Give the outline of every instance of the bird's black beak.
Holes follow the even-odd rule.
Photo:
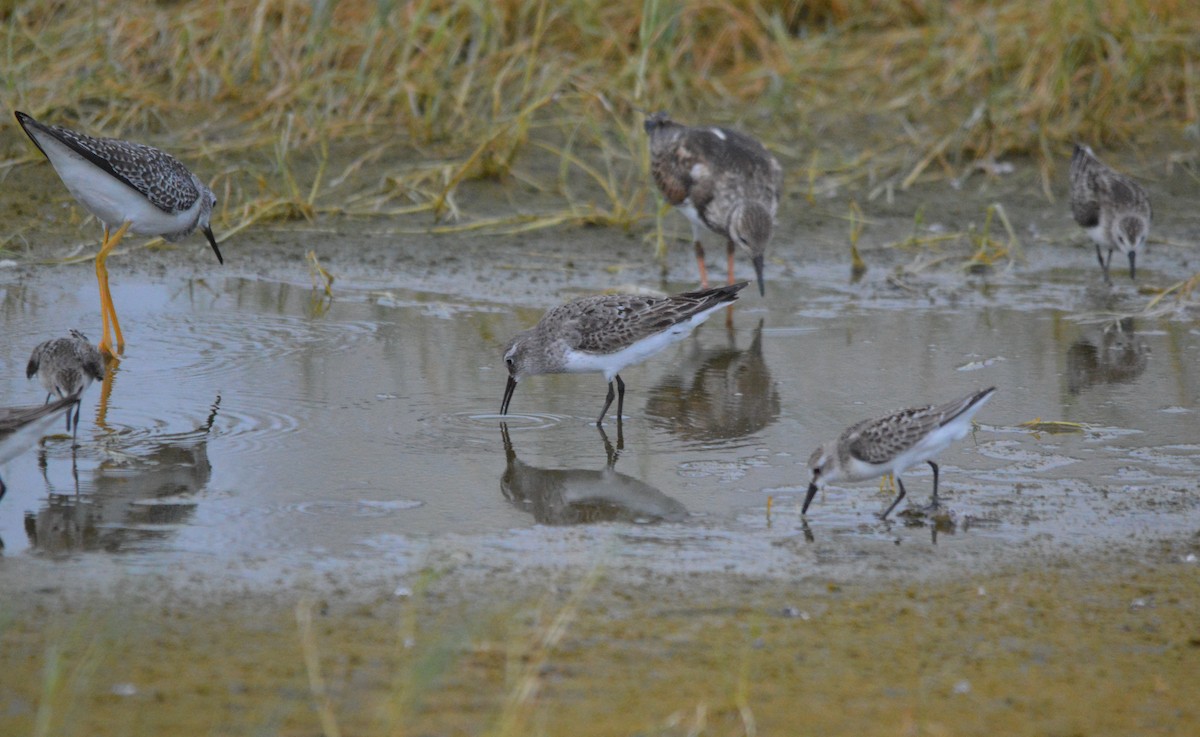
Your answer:
[[[757,281],[760,293],[760,296],[765,296],[765,287],[763,277],[764,259],[763,255],[757,255],[752,258],[752,262],[756,273]]]
[[[1128,255],[1130,270],[1130,276],[1131,280],[1135,280],[1136,269],[1135,265],[1136,257],[1136,251],[1131,250]]]
[[[210,226],[205,225],[202,229],[205,235],[218,259],[219,263],[223,265],[223,258],[221,254],[216,240]]]
[[[506,415],[508,410],[509,405],[518,383],[514,377],[510,375],[508,378],[502,401],[500,413],[502,415]]]
[[[812,481],[808,487],[805,499],[802,508],[802,514],[806,514],[807,510],[817,491],[817,485],[815,481]]]

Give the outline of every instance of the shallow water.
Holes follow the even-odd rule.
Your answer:
[[[496,414],[505,380],[500,353],[509,335],[534,323],[542,311],[444,295],[341,286],[331,301],[306,287],[248,278],[114,277],[114,294],[129,345],[108,386],[88,389],[76,449],[64,434],[44,438],[0,467],[9,492],[0,503],[0,537],[4,556],[76,561],[99,578],[131,572],[201,572],[211,587],[278,586],[348,570],[398,580],[439,558],[483,570],[577,564],[602,556],[617,568],[793,576],[799,563],[836,577],[906,568],[905,559],[871,553],[901,543],[944,551],[937,559],[988,562],[1002,549],[1062,550],[1194,529],[1200,456],[1197,408],[1200,331],[1188,322],[1082,324],[1071,316],[1112,302],[1076,273],[1057,284],[1052,274],[930,277],[918,296],[877,280],[851,285],[838,268],[817,266],[802,281],[770,280],[767,300],[747,296],[736,307],[730,329],[718,315],[688,339],[626,373],[625,422],[593,426],[606,389],[599,375],[534,377],[519,386],[505,424]],[[987,384],[1001,389],[977,417],[978,431],[938,458],[949,519],[875,518],[891,498],[877,483],[835,484],[817,496],[805,523],[799,515],[811,449],[859,419],[902,406],[950,399]],[[87,267],[66,267],[0,283],[0,397],[5,405],[38,403],[41,387],[23,377],[32,345],[71,327],[98,332],[95,286]],[[923,466],[905,475],[912,505],[926,503],[932,474]],[[1084,424],[1078,431],[1055,434],[1017,427],[1036,418]]]

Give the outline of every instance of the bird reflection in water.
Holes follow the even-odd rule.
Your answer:
[[[43,507],[25,515],[25,529],[31,547],[45,554],[58,555],[81,551],[132,552],[166,538],[191,518],[197,506],[194,495],[206,489],[213,469],[207,455],[207,441],[220,404],[218,396],[205,423],[193,431],[163,436],[122,453],[120,462],[104,462],[93,471],[91,493],[79,494],[78,472],[74,473],[75,488],[68,494],[51,492]],[[38,459],[46,473],[45,448]]]
[[[507,424],[501,423],[501,431],[506,457],[506,468],[501,479],[501,490],[506,499],[516,507],[533,515],[536,522],[547,525],[566,525],[605,522],[642,522],[681,521],[689,515],[682,504],[642,481],[616,471],[614,467],[624,443],[619,424],[617,446],[613,446],[602,428],[597,428],[604,444],[607,460],[604,469],[545,469],[528,465],[518,458],[511,441]]]
[[[35,443],[40,431],[47,429],[46,423],[66,409],[68,418],[72,409],[78,410],[79,399],[76,395],[44,403],[40,405],[0,408],[0,465],[18,456]],[[8,490],[0,477],[0,500]]]
[[[1077,395],[1084,390],[1095,385],[1133,382],[1144,372],[1148,364],[1150,350],[1146,342],[1137,336],[1133,318],[1127,318],[1105,326],[1097,335],[1075,341],[1067,351],[1067,370],[1068,390],[1071,395]]]
[[[723,348],[698,351],[694,357],[684,360],[678,370],[650,391],[645,411],[647,416],[679,438],[696,441],[724,440],[748,436],[766,427],[778,419],[780,412],[780,396],[763,356],[762,341],[763,323],[760,319],[748,348],[737,349],[734,330],[727,331],[728,344]]]

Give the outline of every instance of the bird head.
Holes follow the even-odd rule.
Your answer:
[[[1128,255],[1130,266],[1130,277],[1134,280],[1136,272],[1136,253],[1144,247],[1147,236],[1146,222],[1141,218],[1127,216],[1116,219],[1112,227],[1112,233],[1113,241],[1117,244],[1121,251]]]
[[[763,271],[764,259],[766,247],[771,235],[774,223],[771,213],[762,204],[750,203],[736,209],[731,218],[728,230],[731,239],[750,254],[755,269],[760,295],[764,294]]]
[[[818,489],[827,482],[837,478],[837,467],[834,461],[834,449],[832,444],[824,444],[816,449],[810,457],[808,465],[811,474],[811,478],[802,509],[802,514],[806,513],[808,508]]]

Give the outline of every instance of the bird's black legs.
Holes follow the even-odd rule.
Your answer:
[[[906,495],[906,491],[902,481],[898,475],[896,475],[895,479],[899,492],[897,496],[885,511],[881,514],[881,519],[886,519],[891,512]]]
[[[608,384],[608,390],[605,403],[599,416],[596,422],[596,426],[600,427],[609,407],[610,407],[615,395],[613,383],[611,380]]]
[[[1100,245],[1096,243],[1096,249],[1098,260],[1102,268],[1105,283],[1111,285],[1111,279],[1109,273],[1109,269],[1113,252],[1110,248],[1108,252],[1108,256],[1107,260],[1103,257]]]
[[[611,380],[608,385],[608,391],[603,409],[595,424],[600,427],[606,414],[614,399],[617,398],[617,417],[618,427],[620,427],[623,414],[623,402],[625,391],[625,384],[619,375],[615,375],[616,389],[614,393],[614,386]]]
[[[939,505],[938,492],[938,479],[939,469],[937,465],[934,461],[931,460],[927,462],[933,470],[933,490],[931,506],[936,509]]]

